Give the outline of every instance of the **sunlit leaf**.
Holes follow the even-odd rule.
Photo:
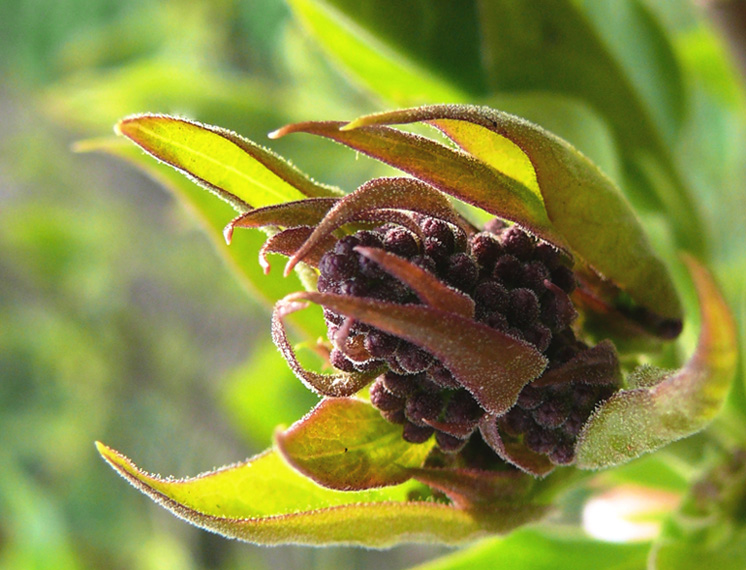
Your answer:
[[[408,443],[402,437],[402,427],[385,420],[377,409],[368,403],[352,398],[326,398],[304,418],[276,436],[277,447],[289,463],[304,475],[326,487],[342,490],[359,490],[398,484],[411,478],[413,468],[421,467],[434,444],[434,440],[421,444]]]
[[[577,463],[580,468],[594,469],[622,463],[701,430],[712,420],[722,406],[736,368],[737,354],[735,325],[729,310],[707,270],[692,258],[686,258],[698,293],[701,315],[701,331],[695,352],[683,368],[670,374],[656,385],[620,391],[595,410],[580,435],[577,450]]]
[[[548,218],[540,197],[532,190],[513,178],[464,152],[450,148],[431,139],[407,133],[387,127],[376,127],[348,128],[344,122],[306,122],[286,126],[269,135],[274,138],[297,132],[304,132],[328,137],[398,168],[428,183],[446,193],[503,218],[519,222],[532,232],[562,248],[567,248],[564,239],[554,228]]]
[[[311,301],[402,338],[435,355],[475,398],[484,409],[496,414],[503,414],[514,405],[521,390],[526,384],[541,374],[546,366],[546,360],[533,346],[501,332],[462,316],[419,305],[404,305],[382,302],[370,299],[311,292],[303,292],[287,296],[287,301]]]
[[[373,125],[427,121],[433,123],[482,162],[495,166],[502,164],[502,151],[507,148],[509,155],[502,171],[506,177],[529,180],[528,165],[515,157],[514,149],[500,141],[506,137],[524,152],[533,167],[548,219],[552,228],[550,235],[559,234],[577,255],[601,274],[629,293],[635,300],[655,313],[672,320],[680,320],[682,310],[673,284],[663,264],[655,255],[632,209],[616,187],[598,168],[566,142],[539,127],[519,118],[484,107],[439,105],[377,114],[357,119],[345,128],[356,130]],[[499,215],[501,197],[493,193],[480,207]],[[523,216],[510,218],[533,230],[532,220]],[[393,154],[398,163],[406,161]],[[537,232],[542,237],[551,238]]]
[[[249,209],[310,197],[332,196],[336,193],[333,189],[316,183],[272,152],[225,129],[205,125],[179,118],[157,115],[137,115],[121,120],[116,127],[117,133],[130,139],[154,157],[176,168],[215,193],[242,213]]]
[[[478,518],[463,510],[439,502],[407,500],[410,493],[428,491],[414,480],[397,486],[365,491],[339,491],[323,488],[289,468],[275,452],[270,451],[244,462],[186,479],[161,478],[141,471],[128,458],[97,442],[98,451],[112,467],[136,488],[176,515],[195,525],[229,537],[266,545],[291,543],[312,545],[349,544],[381,548],[405,542],[434,542],[458,544],[494,533],[503,533],[540,517],[548,511],[544,505],[507,504],[489,518]]]

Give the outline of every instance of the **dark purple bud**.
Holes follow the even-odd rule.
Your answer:
[[[476,304],[480,307],[482,307],[488,311],[494,311],[505,312],[509,305],[510,300],[508,290],[500,284],[494,281],[485,281],[476,286],[474,293],[474,299]]]
[[[557,444],[557,436],[552,432],[535,425],[535,427],[524,434],[524,444],[531,450],[540,454],[548,454],[553,451]]]
[[[417,347],[407,342],[401,342],[396,352],[396,357],[398,362],[402,369],[411,374],[414,374],[425,371],[432,363],[432,356],[428,353]]]
[[[338,286],[338,293],[342,295],[356,296],[360,297],[369,296],[370,288],[365,281],[356,279],[351,279],[343,282]]]
[[[319,263],[319,269],[322,275],[329,280],[338,281],[349,279],[357,275],[358,269],[357,260],[354,255],[344,255],[331,252],[327,252],[322,257]]]
[[[545,289],[544,281],[549,279],[550,275],[549,271],[544,264],[538,261],[532,261],[525,264],[523,268],[523,273],[520,284],[541,294]]]
[[[382,379],[377,379],[370,388],[370,400],[373,405],[380,410],[390,412],[400,410],[404,407],[405,403],[404,399],[400,398],[385,389]]]
[[[443,407],[443,402],[440,394],[421,391],[414,394],[407,399],[405,410],[406,417],[411,422],[422,426],[427,425],[427,421],[436,421],[441,412]]]
[[[408,397],[418,390],[418,384],[412,376],[402,375],[389,371],[384,374],[382,380],[383,384],[387,391],[399,397],[404,398]]]
[[[548,288],[547,292],[542,296],[541,311],[541,321],[552,329],[556,330],[560,330],[569,326],[578,315],[568,295],[558,287],[552,283],[546,281],[545,284]]]
[[[571,411],[561,429],[569,438],[575,438],[580,432],[587,418],[588,414],[587,412],[576,408],[575,410]]]
[[[530,414],[521,408],[517,407],[513,407],[503,418],[502,424],[507,433],[514,436],[518,436],[532,429],[536,429],[536,425]]]
[[[460,290],[468,293],[473,289],[477,282],[479,275],[479,269],[476,263],[472,257],[465,253],[457,253],[450,256],[445,264],[444,273],[445,280],[451,285]]]
[[[359,243],[358,245],[365,247],[383,248],[383,240],[382,235],[378,232],[365,230],[361,230],[354,235],[358,239]]]
[[[543,403],[533,410],[532,414],[535,421],[541,426],[547,428],[556,428],[560,426],[564,423],[568,416],[570,409],[569,403],[564,399],[550,396]]]
[[[577,284],[575,276],[572,270],[568,266],[560,265],[551,271],[551,281],[558,287],[567,294],[571,294],[576,288]]]
[[[493,272],[493,276],[507,286],[513,286],[519,283],[523,275],[522,265],[518,258],[512,255],[502,255],[497,260]]]
[[[533,239],[518,226],[515,225],[502,232],[502,245],[507,254],[511,254],[522,260],[526,260],[532,255],[534,248]]]
[[[331,350],[329,357],[330,364],[335,368],[341,371],[350,373],[355,371],[355,366],[353,362],[344,355],[346,354],[335,348]]]
[[[440,387],[448,389],[459,388],[461,386],[448,369],[441,364],[436,362],[427,370],[427,376],[432,382]]]
[[[529,289],[523,288],[520,288],[510,291],[508,318],[509,322],[515,326],[525,327],[535,322],[539,318],[540,312],[539,300],[535,293]]]
[[[410,259],[411,263],[431,273],[436,273],[437,267],[435,260],[431,257],[426,255],[416,255]]]
[[[480,266],[487,268],[491,270],[498,257],[502,254],[502,248],[498,240],[492,235],[486,232],[482,232],[473,236],[470,241],[471,250],[477,261]]]
[[[404,426],[403,433],[403,440],[416,444],[423,443],[433,434],[434,430],[431,426],[419,426],[407,421]]]
[[[571,395],[571,399],[575,408],[588,411],[593,407],[598,399],[599,393],[598,387],[589,384],[579,383],[573,386]]]
[[[569,439],[561,438],[554,449],[549,455],[549,459],[554,463],[558,465],[570,465],[575,459],[574,441]]]
[[[534,253],[534,258],[543,263],[549,271],[551,271],[561,264],[561,255],[559,251],[552,246],[545,242],[540,242],[535,246]]]
[[[391,228],[386,232],[384,240],[384,247],[386,251],[402,257],[409,258],[419,253],[419,247],[415,238],[412,233],[405,229],[397,226]]]
[[[387,358],[395,352],[399,345],[400,341],[398,338],[383,332],[377,329],[372,329],[367,334],[364,341],[364,346],[371,356],[375,358]]]
[[[354,247],[360,245],[359,239],[353,235],[349,235],[342,238],[335,244],[333,252],[340,255],[347,256],[352,256],[354,253]]]
[[[403,425],[407,423],[407,420],[403,408],[398,410],[392,411],[381,411],[382,417],[391,423],[399,425]]]
[[[451,435],[438,431],[436,434],[436,440],[437,444],[441,450],[447,453],[458,453],[466,444],[469,439],[460,439]]]
[[[540,323],[535,323],[524,330],[524,337],[526,341],[534,345],[539,352],[544,352],[550,345],[552,338],[552,334],[550,329]]]
[[[445,409],[444,421],[451,423],[467,423],[476,422],[485,412],[468,391],[462,389],[455,392],[452,396]]]
[[[434,239],[439,241],[445,247],[449,250],[453,250],[455,243],[455,236],[449,224],[441,220],[434,218],[426,217],[421,220],[420,225],[426,240]]]
[[[520,393],[517,402],[517,406],[525,410],[532,410],[539,406],[545,400],[546,391],[542,388],[537,388],[529,384],[524,387]]]
[[[488,326],[496,330],[503,332],[507,332],[510,327],[508,323],[507,318],[501,312],[495,312],[490,315],[484,319],[484,323]]]

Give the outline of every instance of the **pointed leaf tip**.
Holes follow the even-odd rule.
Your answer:
[[[661,381],[652,386],[643,386],[618,392],[594,411],[580,435],[577,450],[577,463],[580,468],[595,469],[623,463],[701,430],[715,417],[723,403],[736,370],[737,360],[737,344],[736,327],[729,309],[707,269],[692,257],[684,256],[697,290],[701,315],[701,329],[695,352],[682,368],[662,377]]]

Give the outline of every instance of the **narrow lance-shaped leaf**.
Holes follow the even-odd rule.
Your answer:
[[[251,207],[257,207],[310,197],[319,197],[340,195],[335,189],[316,183],[274,153],[228,130],[174,117],[144,114],[123,119],[116,126],[116,132],[127,137],[151,155],[184,173],[228,202],[239,212],[245,212]]]
[[[434,441],[418,444],[407,443],[402,437],[402,427],[386,421],[377,409],[366,402],[352,398],[326,398],[305,417],[283,432],[278,433],[276,437],[277,447],[291,465],[304,475],[326,487],[342,490],[360,490],[399,484],[412,477],[412,469],[421,467],[432,449]]]
[[[402,305],[361,298],[311,292],[301,292],[286,297],[287,302],[308,300],[378,328],[390,334],[403,338],[437,357],[475,398],[484,409],[496,414],[503,414],[514,405],[522,388],[542,373],[547,361],[532,345],[462,316],[419,305]]]
[[[516,162],[512,151],[505,163],[503,137],[518,146],[530,160],[553,232],[561,235],[563,240],[555,245],[569,244],[571,250],[603,276],[622,288],[637,302],[653,312],[672,321],[681,321],[682,311],[676,291],[665,267],[655,255],[631,207],[618,189],[597,167],[568,143],[537,126],[517,117],[488,108],[462,105],[436,105],[382,113],[359,118],[344,128],[355,130],[394,123],[431,122],[479,161],[501,170],[509,178],[526,178],[525,163]],[[498,215],[500,196],[494,193],[485,209]],[[516,218],[510,218],[532,229],[532,224]]]
[[[289,468],[275,452],[269,451],[250,460],[187,479],[160,478],[139,470],[128,458],[98,442],[98,450],[107,462],[132,485],[177,516],[199,527],[233,538],[266,545],[283,544],[327,545],[344,544],[383,548],[404,542],[436,542],[446,544],[458,544],[496,533],[503,533],[542,517],[547,511],[546,505],[508,503],[486,517],[475,517],[471,513],[443,503],[406,500],[411,492],[427,492],[426,488],[413,481],[392,487],[363,491],[338,491],[321,487]]]
[[[594,469],[622,463],[701,430],[712,420],[721,407],[736,369],[737,351],[735,325],[728,308],[707,270],[692,258],[686,257],[698,293],[701,315],[701,330],[697,346],[693,355],[683,368],[670,374],[657,384],[618,392],[595,411],[580,434],[577,450],[577,463],[580,468]]]
[[[349,123],[327,121],[298,123],[286,126],[270,134],[273,139],[295,132],[304,132],[330,138],[402,170],[428,183],[444,192],[505,219],[516,221],[534,233],[561,248],[567,249],[564,239],[553,227],[548,218],[540,197],[537,193],[522,183],[465,152],[450,148],[431,139],[387,127],[349,128],[341,129]]]
[[[226,242],[230,244],[235,228],[259,228],[269,226],[276,226],[291,227],[304,225],[309,226],[316,225],[337,202],[337,198],[316,198],[278,204],[254,209],[232,220],[223,231]]]
[[[285,272],[287,275],[292,269],[318,241],[342,225],[369,211],[383,208],[392,209],[403,209],[418,212],[443,219],[459,227],[465,224],[454,212],[446,196],[422,181],[406,178],[376,178],[362,185],[354,192],[340,200],[316,228],[306,244],[288,262]]]

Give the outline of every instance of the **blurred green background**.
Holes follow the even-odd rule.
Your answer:
[[[122,483],[96,454],[92,441],[101,440],[134,457],[145,468],[179,476],[189,476],[254,454],[269,446],[274,426],[300,418],[316,401],[289,372],[269,341],[269,313],[232,277],[191,215],[161,187],[132,167],[109,156],[72,153],[73,141],[111,134],[112,124],[127,114],[146,111],[175,114],[226,127],[266,145],[266,133],[290,121],[351,117],[392,105],[352,84],[299,29],[283,0],[219,0],[209,3],[190,0],[0,0],[0,568],[153,568],[404,568],[447,552],[441,547],[407,546],[382,553],[356,549],[264,548],[229,541],[184,524]],[[685,1],[655,7],[674,40],[693,100],[676,153],[701,206],[714,245],[713,264],[743,324],[745,257],[744,253],[744,97],[720,42]],[[383,170],[325,141],[288,137],[270,145],[317,179],[349,189]],[[607,168],[614,170],[614,147],[594,149],[608,155]],[[520,96],[502,103],[537,109]],[[656,216],[645,217],[655,231]]]
[[[185,477],[253,455],[269,446],[274,426],[300,418],[317,401],[289,372],[269,340],[269,312],[242,288],[215,253],[192,216],[163,189],[134,168],[110,156],[72,153],[73,141],[112,134],[113,123],[129,113],[148,111],[186,115],[267,142],[266,133],[292,120],[349,115],[375,107],[333,72],[290,20],[289,10],[281,0],[235,2],[75,0],[14,2],[0,1],[0,569],[140,568],[145,569],[363,567],[373,562],[392,568],[409,566],[443,551],[439,548],[400,548],[384,554],[348,549],[262,548],[226,540],[180,522],[125,485],[98,456],[92,442],[99,439],[135,456],[145,468]],[[319,164],[308,141],[283,141],[273,146],[322,179],[349,187],[366,177],[365,168],[349,175],[341,160]],[[252,377],[247,360],[257,363],[262,373]]]

